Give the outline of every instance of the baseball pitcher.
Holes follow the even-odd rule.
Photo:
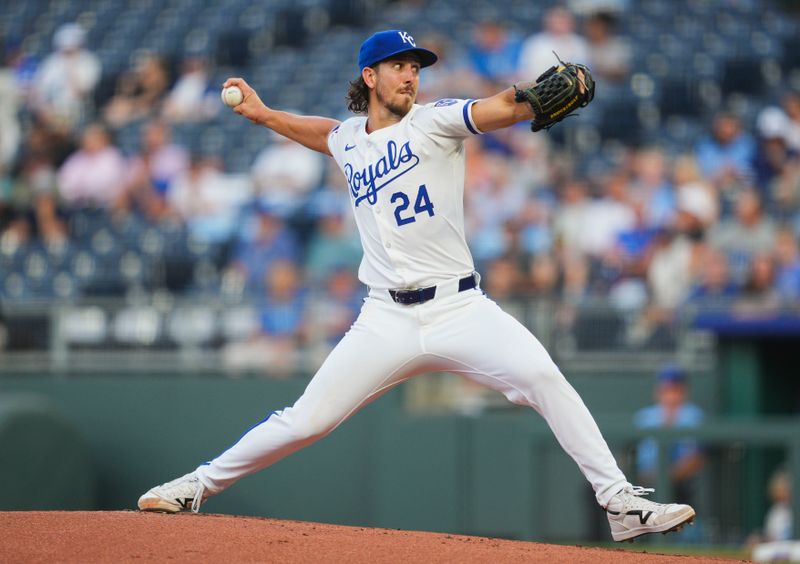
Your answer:
[[[491,300],[479,288],[480,279],[465,240],[463,200],[466,138],[531,120],[533,131],[548,128],[594,98],[594,82],[588,67],[560,62],[533,82],[519,84],[480,100],[445,99],[426,105],[415,104],[421,69],[436,63],[438,55],[416,45],[412,35],[397,29],[374,34],[361,45],[358,62],[361,76],[349,87],[349,109],[359,115],[340,122],[329,118],[294,115],[265,106],[254,89],[241,78],[228,78],[223,87],[239,86],[244,99],[233,111],[309,148],[333,157],[345,176],[364,253],[358,277],[370,290],[357,320],[329,356],[293,406],[274,412],[246,433],[235,445],[183,477],[150,489],[137,502],[142,511],[175,512],[188,509],[196,512],[207,497],[220,493],[241,478],[262,469],[327,435],[355,412],[401,382],[427,371],[450,371],[496,390],[516,404],[530,406],[545,418],[563,449],[573,458],[596,493],[597,502],[606,511],[614,541],[630,540],[643,534],[676,530],[694,518],[696,512],[688,505],[655,503],[642,497],[653,490],[632,486],[625,478],[587,408],[534,335]]]

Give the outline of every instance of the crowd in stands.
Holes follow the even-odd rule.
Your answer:
[[[103,70],[79,24],[68,23],[55,32],[52,53],[41,61],[31,60],[19,43],[5,40],[0,79],[0,251],[9,256],[30,245],[69,245],[73,219],[87,209],[115,218],[134,217],[148,225],[181,225],[192,239],[219,249],[220,287],[234,287],[263,304],[256,340],[268,337],[278,359],[285,345],[321,329],[333,343],[355,317],[364,290],[354,278],[361,255],[341,174],[321,156],[265,131],[263,149],[246,172],[225,170],[224,150],[235,150],[235,139],[215,152],[193,150],[172,140],[171,131],[180,123],[239,118],[220,104],[210,59],[190,52],[174,74],[163,53],[141,53],[127,71],[119,75],[102,105],[94,105]],[[466,221],[469,242],[489,296],[498,299],[522,296],[552,298],[576,305],[602,299],[623,310],[640,312],[638,327],[644,339],[672,320],[684,306],[712,304],[767,309],[800,298],[800,92],[790,90],[779,100],[765,102],[753,124],[721,105],[701,137],[677,151],[658,144],[620,146],[603,158],[582,163],[549,133],[531,134],[527,124],[467,140]],[[554,51],[564,60],[585,61],[596,73],[599,97],[611,95],[631,78],[632,47],[617,26],[621,14],[610,11],[580,13],[558,6],[544,14],[542,29],[524,38],[496,20],[481,22],[461,44],[437,34],[416,39],[441,54],[440,63],[423,72],[419,101],[426,104],[442,97],[482,97],[539,74],[555,62]],[[126,153],[114,143],[116,133],[130,122],[142,124],[138,151]],[[347,84],[330,84],[331,96],[344,96]]]

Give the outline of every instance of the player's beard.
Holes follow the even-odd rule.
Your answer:
[[[390,112],[400,118],[402,118],[409,112],[415,101],[415,92],[412,90],[410,98],[398,93],[396,94],[400,97],[399,101],[394,101],[390,100],[389,96],[384,95],[380,85],[376,90],[377,101]]]

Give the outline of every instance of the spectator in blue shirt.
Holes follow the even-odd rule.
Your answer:
[[[796,238],[791,228],[783,227],[777,232],[775,244],[776,276],[775,284],[778,294],[783,301],[800,300],[800,249]]]
[[[284,375],[297,368],[300,361],[299,348],[304,340],[306,331],[305,316],[307,295],[301,283],[301,276],[297,265],[289,260],[278,260],[272,266],[265,277],[266,295],[261,307],[260,316],[260,334],[257,338],[265,358],[267,370]]]
[[[634,418],[635,427],[642,429],[652,429],[668,427],[692,428],[700,425],[705,417],[702,409],[688,401],[688,390],[685,371],[674,365],[667,365],[658,370],[655,394],[656,403],[636,412]],[[700,445],[694,439],[681,439],[673,443],[669,449],[669,474],[676,498],[688,503],[692,502],[692,492],[694,479],[702,468],[704,459]],[[654,439],[646,438],[638,446],[636,455],[639,474],[643,483],[654,483],[659,462],[658,442]]]
[[[714,119],[711,134],[701,139],[696,146],[695,154],[703,176],[724,192],[735,192],[737,188],[752,181],[754,174],[752,167],[756,153],[757,146],[753,137],[743,129],[740,119],[731,113],[720,112]]]
[[[288,227],[282,217],[276,213],[275,209],[264,203],[257,203],[253,214],[247,219],[233,253],[232,270],[244,279],[247,293],[254,295],[261,295],[265,288],[264,283],[273,264],[280,260],[299,261],[299,250],[295,235]]]
[[[478,24],[474,30],[472,42],[468,46],[467,58],[473,72],[486,81],[485,86],[490,89],[494,84],[512,82],[518,71],[518,66],[522,43],[520,39],[508,31],[502,23],[491,20],[487,20]]]
[[[740,287],[731,279],[728,259],[725,254],[710,247],[706,252],[701,268],[700,279],[691,289],[687,299],[688,303],[702,307],[722,307],[729,306],[740,294]]]

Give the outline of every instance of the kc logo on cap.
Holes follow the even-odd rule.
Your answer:
[[[401,31],[397,31],[404,43],[408,43],[415,47],[416,47],[413,37],[406,32]]]
[[[407,32],[400,30],[386,30],[374,34],[362,43],[358,61],[360,70],[374,65],[392,56],[407,52],[415,53],[419,58],[421,67],[426,67],[435,63],[438,58],[436,54],[426,49],[417,47],[413,37]]]

